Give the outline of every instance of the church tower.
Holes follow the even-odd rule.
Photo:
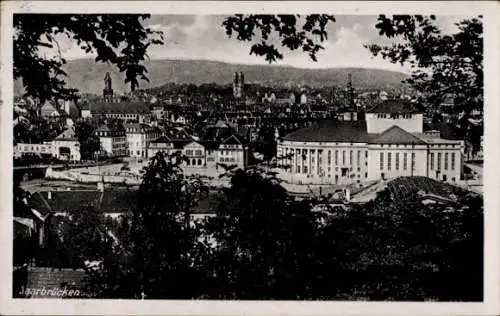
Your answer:
[[[351,73],[348,73],[347,88],[346,87],[347,102],[347,106],[349,107],[353,107],[355,106],[354,95],[354,89],[352,85],[352,77]]]
[[[242,72],[236,72],[234,73],[233,82],[233,94],[234,98],[239,99],[243,98],[244,96],[244,76]]]
[[[112,80],[109,72],[107,72],[104,79],[104,84],[103,97],[106,103],[107,102],[111,102],[113,101],[113,97]]]

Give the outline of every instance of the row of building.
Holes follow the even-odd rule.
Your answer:
[[[122,157],[151,158],[161,151],[168,155],[179,151],[185,158],[185,165],[193,167],[200,167],[217,168],[218,163],[229,165],[234,165],[241,168],[247,165],[248,155],[248,145],[237,136],[232,135],[220,141],[212,140],[196,140],[182,129],[178,131],[172,138],[161,134],[160,129],[149,125],[136,123],[137,124],[124,124],[120,126],[102,125],[95,132],[100,142],[99,157]],[[75,128],[71,127],[51,141],[39,144],[19,143],[14,146],[14,157],[20,157],[26,154],[49,155],[60,160],[73,161],[81,161],[80,144],[75,134]]]

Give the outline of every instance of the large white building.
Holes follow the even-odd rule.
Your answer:
[[[99,154],[100,156],[109,157],[114,157],[125,156],[127,153],[127,143],[125,131],[123,128],[111,126],[105,124],[96,129],[96,134],[100,140],[100,144],[101,148]]]
[[[156,139],[161,135],[158,129],[146,124],[136,123],[126,123],[124,125],[128,147],[127,152],[130,157],[139,157],[143,158],[147,157],[148,149],[150,142]]]
[[[417,111],[411,103],[399,100],[387,100],[368,110],[364,120],[352,120],[346,121],[338,120],[322,121],[286,135],[278,144],[278,157],[283,157],[281,164],[286,166],[285,171],[291,174],[292,181],[298,183],[308,179],[315,178],[337,184],[359,182],[380,179],[387,179],[403,176],[423,176],[450,182],[459,180],[462,173],[464,142],[460,140],[442,139],[437,131],[423,131],[423,115]]]

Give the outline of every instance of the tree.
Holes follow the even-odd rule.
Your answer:
[[[76,89],[67,88],[65,81],[66,74],[62,67],[67,62],[61,55],[51,58],[40,57],[40,47],[53,48],[55,44],[59,48],[56,37],[60,33],[75,41],[81,49],[88,53],[93,52],[97,53],[96,62],[110,63],[118,68],[120,72],[125,72],[125,82],[131,84],[131,90],[135,90],[138,85],[138,79],[149,81],[146,75],[147,71],[143,64],[149,46],[163,43],[163,33],[143,27],[142,22],[150,15],[112,14],[99,15],[83,14],[14,14],[14,79],[22,78],[27,95],[39,98],[42,102],[53,97],[65,99],[76,98]]]
[[[273,62],[283,59],[283,56],[271,41],[273,35],[277,35],[280,41],[281,46],[293,50],[302,49],[313,61],[317,61],[317,53],[324,48],[320,43],[327,39],[326,25],[330,22],[335,22],[334,16],[328,15],[308,15],[304,17],[297,15],[243,15],[240,14],[226,18],[223,24],[227,34],[230,38],[234,33],[237,40],[250,42],[257,36],[260,37],[260,42],[251,46],[250,54],[254,54],[257,56],[264,56],[267,62]],[[259,35],[255,34],[259,31]]]
[[[195,235],[190,225],[190,214],[196,202],[196,185],[191,181],[184,178],[180,165],[183,158],[177,154],[170,156],[160,152],[151,159],[150,163],[144,170],[143,180],[137,193],[137,205],[131,214],[123,219],[118,235],[121,246],[118,252],[105,258],[100,272],[93,276],[93,282],[100,297],[107,298],[140,298],[161,299],[170,298],[187,299],[196,297],[196,274],[193,268],[193,261],[192,254],[196,241]]]
[[[231,187],[223,190],[223,195],[216,208],[217,216],[208,220],[205,227],[206,233],[214,238],[216,244],[210,248],[210,255],[205,268],[213,279],[216,285],[207,292],[209,298],[226,299],[304,299],[311,296],[312,276],[315,272],[311,249],[315,239],[316,221],[307,201],[296,202],[288,196],[287,191],[272,179],[266,177],[260,172],[239,170],[234,171],[231,181]]]
[[[394,15],[390,18],[380,14],[376,27],[382,37],[400,39],[400,41],[389,46],[384,46],[373,44],[364,46],[371,51],[374,56],[380,55],[393,63],[408,64],[413,71],[407,82],[424,95],[426,99],[431,105],[437,106],[448,93],[453,96],[457,111],[464,110],[468,112],[474,109],[482,110],[483,104],[483,34],[482,17],[466,19],[456,23],[459,31],[450,35],[443,35],[436,25],[434,16],[408,15]]]
[[[96,152],[99,152],[100,148],[100,141],[99,137],[95,133],[95,128],[91,122],[82,120],[75,123],[75,132],[80,145],[80,155],[83,160],[89,160],[94,158]]]

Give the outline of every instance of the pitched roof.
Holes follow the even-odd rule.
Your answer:
[[[151,131],[153,130],[153,127],[147,124],[141,123],[126,123],[122,125],[127,132],[134,132],[139,133]]]
[[[242,142],[234,135],[232,135],[226,139],[223,142],[222,140],[222,144],[238,145],[242,145]]]
[[[365,112],[370,113],[392,113],[396,114],[401,113],[416,113],[420,112],[414,107],[414,105],[407,101],[401,100],[386,100],[377,104]]]
[[[97,128],[96,131],[97,132],[104,132],[104,131],[108,132],[113,131],[124,131],[124,130],[123,126],[119,125],[117,125],[103,124]]]
[[[220,142],[216,141],[208,140],[201,140],[197,142],[199,143],[205,147],[206,149],[213,150],[218,149]]]
[[[380,134],[372,138],[369,143],[374,144],[409,144],[424,145],[427,143],[415,136],[407,132],[398,126],[394,125]]]
[[[368,135],[366,131],[366,121],[349,121],[327,120],[323,121],[320,121],[308,127],[297,130],[286,135],[283,139],[288,141],[311,142],[359,142],[363,143],[368,141]]]
[[[161,136],[150,142],[153,143],[171,143],[172,141],[171,139],[164,135]]]
[[[127,101],[115,102],[89,101],[89,107],[92,113],[128,113],[132,114],[143,113],[150,113],[149,103],[145,102],[137,101]]]
[[[52,112],[57,110],[56,106],[54,106],[51,102],[47,100],[42,106],[41,109],[42,112],[48,111],[46,112]]]
[[[69,128],[67,129],[56,137],[56,140],[69,140],[74,141],[72,140],[77,140],[76,134],[74,128]]]
[[[49,192],[37,192],[32,194],[29,201],[29,205],[44,215],[50,212],[63,213],[82,209],[88,207],[99,207],[100,211],[104,213],[116,213],[129,211],[134,204],[135,199],[135,195],[134,191],[130,191],[123,189],[105,190],[103,193],[97,190],[92,190],[54,191],[50,193],[50,199],[48,198]],[[101,194],[103,195],[101,200]]]

